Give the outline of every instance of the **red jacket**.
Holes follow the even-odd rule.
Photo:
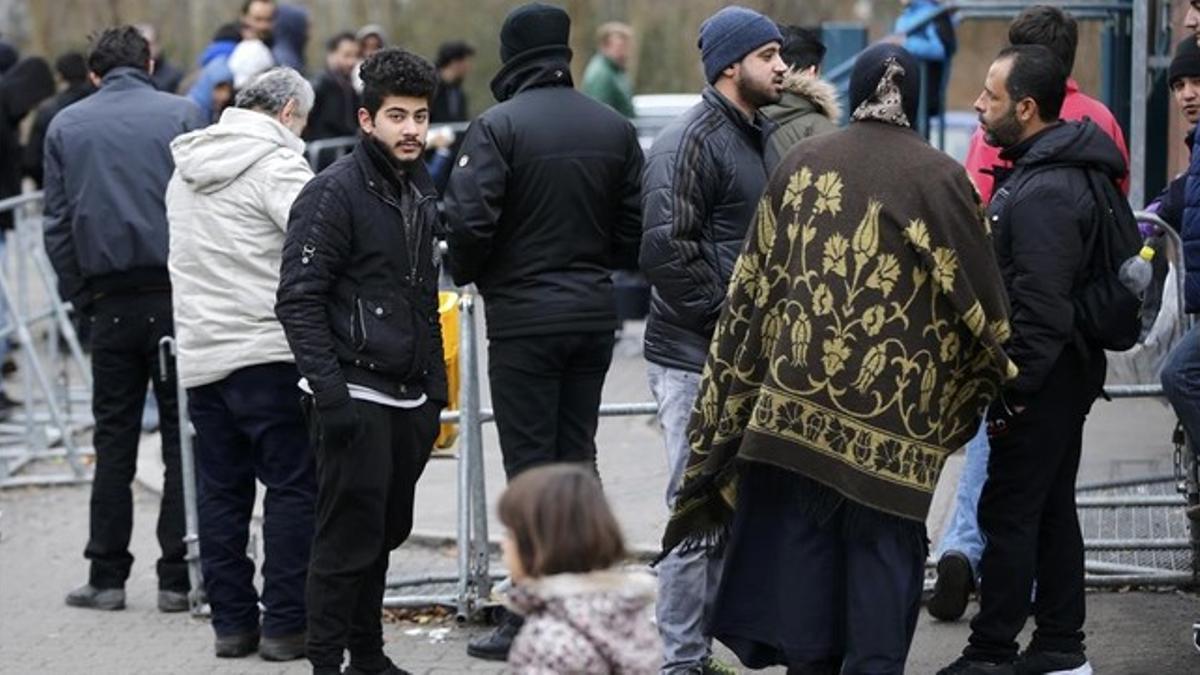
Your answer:
[[[1126,174],[1120,185],[1123,192],[1128,195],[1129,185],[1128,169],[1129,156],[1122,130],[1110,111],[1102,103],[1080,92],[1077,82],[1073,79],[1068,79],[1066,94],[1059,117],[1068,121],[1078,121],[1088,118],[1098,126],[1114,140],[1125,160]],[[993,166],[1012,166],[999,158],[1001,149],[988,145],[984,140],[984,136],[981,128],[977,128],[972,136],[965,162],[965,167],[981,194],[984,204],[990,202],[994,179],[990,172]]]

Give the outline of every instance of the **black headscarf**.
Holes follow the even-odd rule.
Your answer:
[[[888,108],[894,109],[895,101],[884,100],[885,97],[899,95],[899,105],[907,122],[904,126],[913,126],[917,118],[921,85],[918,61],[907,50],[897,45],[882,43],[871,47],[858,56],[851,75],[849,94],[850,109],[854,119],[881,119],[877,114]],[[898,122],[898,120],[880,120]]]

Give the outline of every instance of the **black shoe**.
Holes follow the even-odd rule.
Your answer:
[[[1028,650],[1021,654],[1015,664],[1016,675],[1041,675],[1045,674],[1064,675],[1092,675],[1093,671],[1085,655],[1081,652],[1057,652]]]
[[[183,592],[166,590],[159,590],[157,598],[157,606],[159,611],[165,613],[174,613],[187,611],[190,607],[187,593]]]
[[[467,654],[476,658],[493,661],[506,661],[513,642],[524,622],[520,616],[511,612],[505,611],[501,621],[491,633],[468,643]]]
[[[89,584],[85,584],[69,593],[66,598],[66,604],[73,607],[88,608],[109,611],[125,609],[125,591],[121,589],[98,589]]]
[[[342,673],[342,675],[412,675],[410,672],[400,668],[388,659],[386,667],[382,670],[376,671],[368,671],[360,669],[353,665],[348,666]]]
[[[1017,675],[1013,663],[995,663],[971,660],[966,657],[961,657],[948,666],[938,671],[937,675]]]
[[[928,613],[936,619],[943,621],[956,621],[962,617],[966,610],[970,594],[974,585],[970,563],[966,557],[957,551],[950,551],[941,557],[937,565],[937,576],[933,593],[927,604]]]
[[[215,656],[219,658],[239,658],[244,657],[252,653],[258,648],[260,639],[259,633],[238,634],[225,636],[217,636],[214,642]]]
[[[306,635],[303,631],[295,634],[275,637],[264,636],[260,642],[258,651],[261,658],[267,661],[280,662],[295,660],[305,657],[305,651]]]

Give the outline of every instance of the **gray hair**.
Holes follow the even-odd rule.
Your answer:
[[[286,67],[276,67],[257,76],[236,94],[235,107],[264,112],[273,115],[280,113],[290,100],[295,100],[299,117],[306,117],[313,107],[315,95],[312,86],[296,70]]]

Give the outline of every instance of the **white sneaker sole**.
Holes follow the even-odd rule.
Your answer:
[[[1070,670],[1066,670],[1052,671],[1045,674],[1047,675],[1093,675],[1093,670],[1089,662]]]

